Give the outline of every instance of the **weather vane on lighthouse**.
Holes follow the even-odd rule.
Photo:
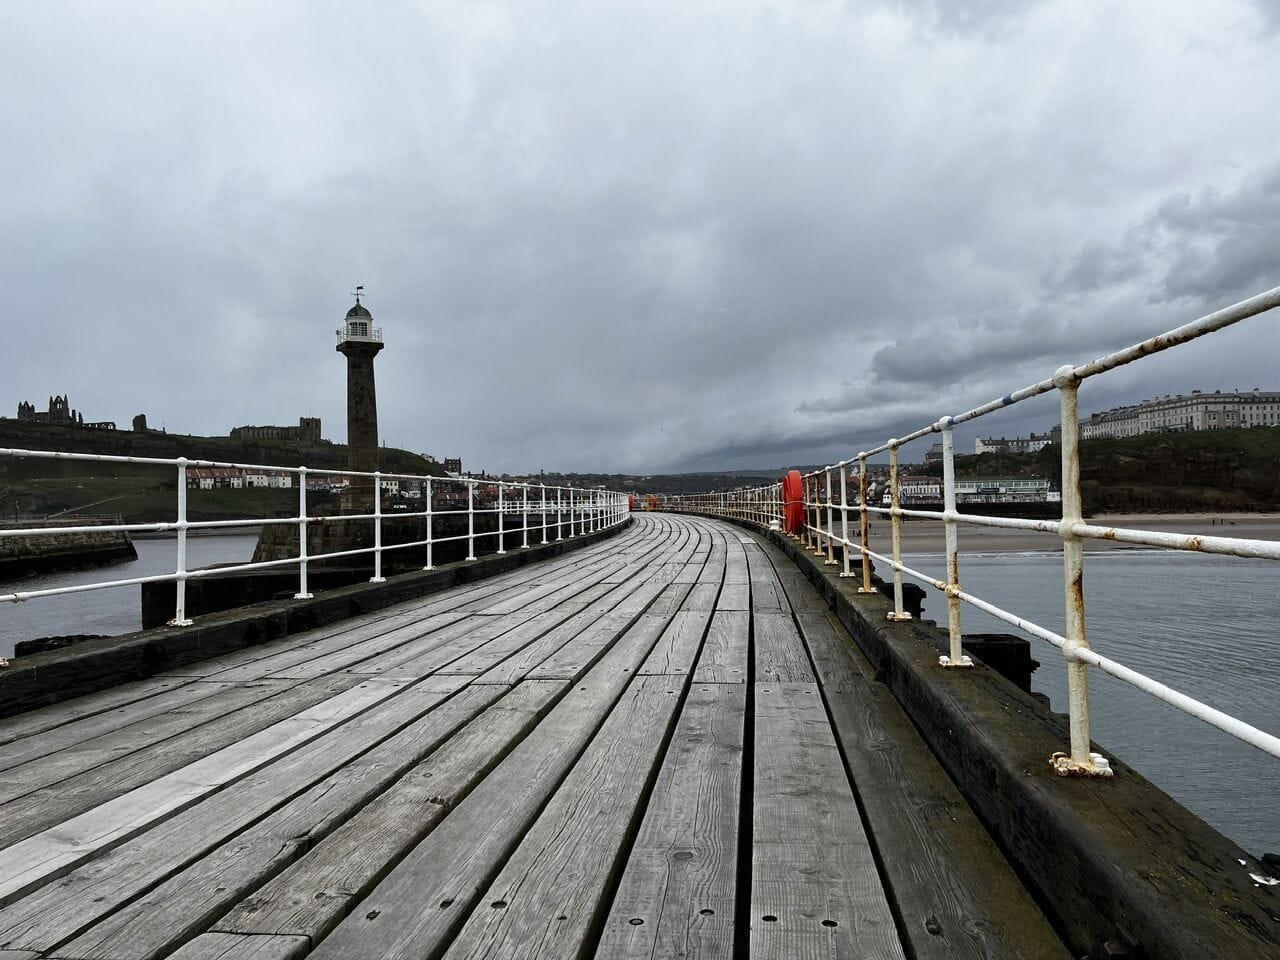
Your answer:
[[[355,288],[354,295],[357,304],[361,303],[361,298],[363,294],[364,285],[357,285]]]

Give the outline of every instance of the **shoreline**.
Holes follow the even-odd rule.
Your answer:
[[[1221,536],[1280,541],[1280,513],[1201,513],[1157,513],[1099,514],[1085,519],[1094,525],[1193,535]],[[960,555],[978,553],[1062,552],[1062,541],[1056,534],[958,523],[957,528]],[[902,525],[901,548],[904,554],[941,554],[945,552],[944,525],[941,521],[906,519]],[[870,547],[878,553],[889,555],[891,551],[891,526],[888,517],[872,517]],[[1102,540],[1085,539],[1085,551],[1122,550],[1157,550],[1161,548]],[[857,514],[850,510],[850,539],[857,539]],[[840,525],[838,516],[835,525],[838,534]]]

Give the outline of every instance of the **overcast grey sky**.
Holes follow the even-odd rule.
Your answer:
[[[0,279],[10,317],[0,367],[4,408],[65,391],[87,417],[127,421],[140,410],[172,431],[219,434],[236,425],[323,416],[326,437],[345,439],[344,370],[332,336],[358,283],[388,342],[377,363],[381,432],[389,443],[499,471],[719,469],[835,460],[865,446],[1280,283],[1280,11],[1264,0],[824,2],[298,2],[120,3],[11,2],[0,5],[0,100],[7,146],[0,154]],[[1280,388],[1280,318],[1262,318],[1086,386],[1082,409],[1196,388]],[[997,436],[1050,425],[1057,410],[1047,399],[982,424]]]

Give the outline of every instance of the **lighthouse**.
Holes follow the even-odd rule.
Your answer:
[[[352,471],[373,472],[378,470],[378,430],[374,359],[384,346],[381,328],[374,327],[372,313],[362,304],[363,286],[357,286],[355,293],[356,302],[347,312],[343,326],[337,330],[337,350],[347,358],[347,428],[348,466]],[[373,479],[353,477],[342,498],[343,508],[360,513],[372,512],[374,504]]]

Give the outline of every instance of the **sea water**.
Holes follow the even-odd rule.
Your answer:
[[[1270,733],[1280,733],[1280,563],[1164,551],[1116,550],[1086,553],[1085,582],[1088,641],[1095,651]],[[1109,754],[1132,766],[1206,821],[1255,855],[1280,851],[1280,761],[1099,670],[1090,669],[1091,737]],[[1064,630],[1063,557],[1053,552],[962,554],[960,576],[964,590],[1061,634]],[[1066,669],[1060,649],[1033,637],[1031,654],[1043,664],[1033,676],[1033,688],[1048,695],[1055,710],[1066,712]],[[1015,629],[967,605],[962,607],[964,631],[1018,633]],[[942,554],[904,555],[904,564],[934,577],[946,577]],[[945,600],[937,590],[927,587],[924,615],[946,625]]]

